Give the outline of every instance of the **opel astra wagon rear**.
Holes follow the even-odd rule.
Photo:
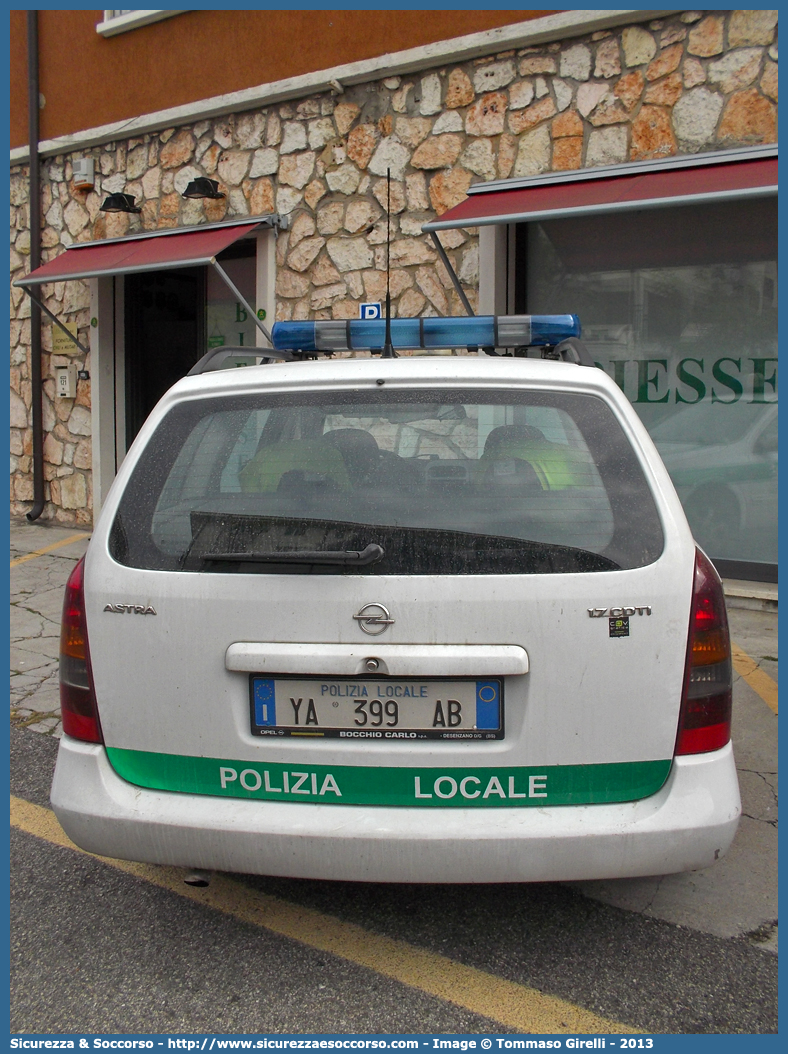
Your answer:
[[[541,881],[651,875],[705,867],[727,850],[741,811],[730,737],[731,669],[726,615],[719,577],[693,539],[666,470],[630,404],[603,371],[563,360],[466,355],[288,362],[206,373],[179,381],[158,404],[119,471],[83,562],[70,579],[64,610],[61,668],[63,725],[51,802],[67,834],[84,849],[105,855],[201,869],[327,879],[416,882]]]

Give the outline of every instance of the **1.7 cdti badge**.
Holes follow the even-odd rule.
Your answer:
[[[607,616],[611,618],[628,618],[637,615],[643,616],[644,615],[650,616],[652,613],[652,607],[648,605],[602,608],[596,607],[587,609],[590,618],[601,618]]]

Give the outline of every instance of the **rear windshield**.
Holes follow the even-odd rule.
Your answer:
[[[111,532],[111,551],[116,561],[136,568],[224,573],[399,574],[533,574],[609,571],[652,563],[662,552],[663,536],[655,503],[631,446],[610,408],[598,397],[579,394],[450,390],[407,392],[380,389],[372,393],[256,394],[187,402],[170,411],[145,448],[122,498]]]

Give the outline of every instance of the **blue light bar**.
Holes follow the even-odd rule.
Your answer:
[[[553,346],[570,337],[579,337],[581,329],[579,317],[573,314],[559,315],[536,315],[398,318],[391,320],[391,339],[394,350],[407,350],[464,347],[496,347]],[[385,319],[276,322],[272,330],[273,347],[280,351],[322,352],[327,353],[351,350],[382,351],[385,341]]]

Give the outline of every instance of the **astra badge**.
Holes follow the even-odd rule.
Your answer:
[[[152,606],[146,605],[120,604],[108,604],[103,608],[104,612],[119,613],[123,614],[128,613],[147,615],[157,615],[156,611]]]
[[[393,625],[395,621],[390,617],[390,613],[385,606],[375,603],[370,603],[361,608],[357,613],[352,616],[358,623],[361,629],[366,633],[372,635],[378,635],[384,632],[389,625]]]

